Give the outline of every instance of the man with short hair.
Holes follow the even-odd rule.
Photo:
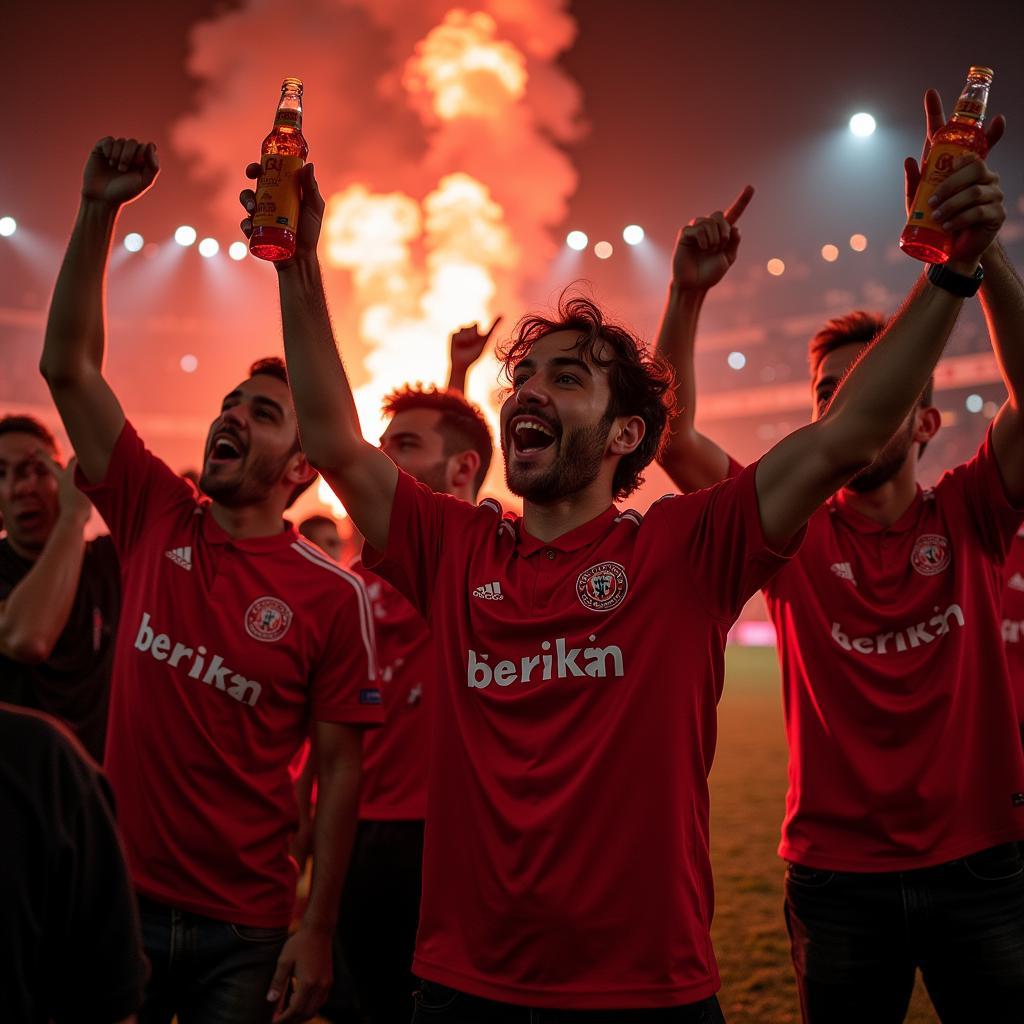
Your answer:
[[[1024,837],[1024,761],[999,630],[1003,561],[1024,515],[1024,289],[997,241],[981,253],[981,299],[1009,395],[975,457],[925,491],[915,482],[918,457],[941,424],[929,376],[908,415],[875,458],[813,515],[800,553],[763,588],[776,630],[790,755],[789,788],[779,853],[786,861],[786,916],[804,1020],[810,1024],[903,1021],[918,968],[943,1022],[1018,1022],[1024,999],[1024,875],[1015,842]],[[658,349],[674,362],[683,420],[663,454],[662,464],[682,491],[691,491],[743,473],[742,467],[694,427],[693,339],[703,298],[734,263],[739,242],[736,221],[751,195],[748,188],[730,211],[695,220],[681,231],[673,260],[673,282]],[[860,311],[830,321],[809,343],[814,424],[828,417],[841,382],[885,326],[882,318]],[[968,160],[937,190],[937,218],[953,224],[954,253],[982,214],[965,203],[964,185],[988,194],[985,204],[1002,206],[996,178],[979,160]],[[926,98],[929,136],[945,121],[936,94]],[[909,160],[908,196],[915,190],[917,167]],[[990,128],[995,143],[1002,129],[998,117]]]
[[[144,447],[103,375],[105,269],[118,212],[152,185],[158,171],[154,145],[107,137],[95,146],[85,166],[81,205],[52,300],[41,367],[78,457],[80,484],[104,516],[121,559],[124,585],[122,626],[117,644],[106,765],[116,795],[128,859],[139,900],[145,946],[153,967],[141,1021],[165,1024],[173,1017],[202,1022],[302,1021],[313,1014],[330,985],[330,944],[355,820],[362,728],[380,721],[380,693],[369,606],[364,586],[284,524],[283,514],[315,476],[300,446],[284,365],[280,358],[260,359],[225,397],[206,439],[198,497],[195,488]],[[297,816],[288,765],[310,728],[315,734],[319,773],[319,811],[313,837],[314,867],[310,899],[297,931],[289,938],[297,869],[287,852]]]
[[[309,541],[317,546],[334,561],[341,563],[344,550],[344,543],[338,531],[336,522],[328,516],[317,514],[306,517],[298,526],[298,532]]]
[[[120,571],[114,546],[107,535],[87,542],[83,534],[93,507],[74,485],[74,466],[60,467],[56,440],[43,423],[25,414],[0,417],[0,520],[6,533],[0,541],[0,700],[47,712],[66,722],[96,761],[103,759],[111,669],[120,602]]]
[[[427,618],[437,638],[438,682],[433,717],[422,903],[414,970],[422,979],[415,1019],[456,1022],[556,1020],[720,1021],[719,980],[710,937],[712,909],[707,776],[713,758],[726,633],[745,602],[793,553],[807,518],[836,488],[873,461],[912,407],[943,347],[963,301],[925,278],[917,282],[902,313],[858,362],[821,419],[784,439],[755,466],[710,490],[660,501],[644,515],[613,504],[635,490],[662,443],[671,407],[671,372],[592,301],[566,297],[555,314],[521,319],[503,358],[511,387],[500,414],[507,485],[524,499],[524,516],[504,515],[495,501],[473,506],[419,484],[362,437],[352,392],[335,344],[315,251],[325,206],[309,164],[300,173],[301,201],[295,258],[276,264],[289,375],[306,451],[367,538],[366,564],[388,577]],[[989,186],[960,185],[974,227],[958,233],[952,271],[969,276],[1006,216]],[[248,213],[256,208],[249,188],[239,196]]]

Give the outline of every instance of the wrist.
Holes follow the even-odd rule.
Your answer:
[[[84,193],[81,194],[79,211],[81,216],[114,220],[119,213],[122,204],[111,200],[89,196]]]
[[[698,305],[702,303],[709,290],[710,286],[693,286],[681,284],[673,280],[670,284],[669,294],[672,299],[682,302]]]
[[[91,506],[85,509],[71,508],[60,508],[55,525],[74,531],[82,532],[89,520],[91,515]]]
[[[332,940],[336,927],[336,920],[328,921],[318,916],[313,918],[308,918],[304,917],[300,922],[299,929],[308,934],[322,937],[328,940]]]
[[[975,258],[972,260],[950,260],[943,265],[950,271],[968,277],[972,277],[976,272],[980,264],[980,258]]]

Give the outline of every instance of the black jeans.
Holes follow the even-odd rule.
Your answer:
[[[428,1024],[434,1020],[448,1024],[724,1024],[725,1020],[716,997],[712,996],[699,1002],[669,1008],[621,1010],[558,1010],[533,1008],[492,1001],[464,993],[433,982],[421,981],[415,996],[414,1024]]]
[[[270,1021],[276,1006],[265,999],[281,949],[287,937],[287,928],[260,928],[233,924],[178,910],[139,896],[139,908],[144,947],[152,970],[139,1016],[140,1024],[169,1024],[176,1014],[179,1024],[257,1024]]]
[[[1019,1024],[1024,1018],[1024,867],[1017,844],[1005,844],[936,867],[893,873],[852,873],[817,870],[791,863],[787,872],[785,910],[804,1024],[900,1024],[904,1021],[918,968],[942,1024]]]
[[[349,868],[341,901],[335,949],[335,985],[320,1015],[339,1024],[354,1022],[373,1024],[408,1024],[413,1008],[413,993],[417,983],[411,971],[418,921],[421,888],[424,822],[420,821],[361,821],[358,825]]]

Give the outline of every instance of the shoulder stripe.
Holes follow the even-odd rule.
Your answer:
[[[672,499],[679,497],[680,495],[676,493],[668,493],[661,496],[652,503],[652,507],[656,504]]]
[[[633,522],[638,526],[642,524],[643,518],[642,514],[633,509],[626,509],[617,516],[614,521],[617,522],[627,519]]]
[[[348,571],[330,560],[309,542],[301,539],[292,543],[291,548],[308,561],[342,578],[352,586],[356,593],[360,624],[360,629],[367,656],[368,678],[374,681],[378,678],[379,671],[375,640],[374,621],[369,597],[362,579],[357,575]]]
[[[515,530],[511,522],[504,518],[500,523],[498,532],[499,536],[502,530],[507,530],[510,537],[514,540],[515,538]]]
[[[479,502],[477,508],[486,507],[493,511],[500,517],[504,514],[501,505],[494,499],[490,498],[486,498]]]

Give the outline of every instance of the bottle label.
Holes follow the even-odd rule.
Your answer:
[[[985,112],[985,104],[976,100],[966,98],[962,98],[957,104],[954,113],[954,114],[974,120],[981,120]]]
[[[276,112],[274,127],[283,126],[301,129],[301,111],[293,109],[280,109]]]
[[[911,226],[928,228],[941,232],[941,227],[934,219],[928,201],[935,191],[951,175],[956,159],[968,151],[959,145],[946,143],[935,145],[931,150],[927,158],[913,203],[908,222]]]
[[[253,227],[280,227],[296,231],[300,204],[297,176],[304,163],[302,157],[271,154],[266,154],[262,157],[260,174],[256,187],[256,207],[252,217]]]

